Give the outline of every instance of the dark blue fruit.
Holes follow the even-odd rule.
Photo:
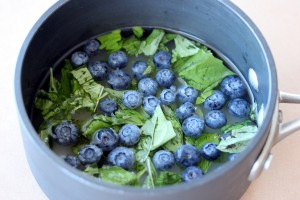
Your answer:
[[[188,144],[185,144],[178,148],[175,153],[175,159],[178,164],[182,166],[187,167],[197,165],[197,164],[200,160],[200,153],[196,147]]]
[[[188,102],[184,103],[176,109],[176,117],[180,120],[182,121],[183,120],[191,116],[195,113],[195,107],[192,103]]]
[[[126,54],[124,53],[126,52],[120,51],[116,51],[118,52],[114,52],[110,54],[108,58],[108,62],[109,66],[113,69],[118,69],[125,68],[128,63],[128,58]]]
[[[120,143],[127,146],[131,146],[135,145],[139,141],[141,133],[141,130],[136,125],[132,124],[127,124],[123,126],[122,127],[119,131],[119,137]]]
[[[168,88],[173,85],[176,77],[175,76],[174,72],[172,70],[168,69],[162,69],[157,72],[155,77],[158,84],[163,87],[166,88]]]
[[[176,99],[176,93],[170,89],[163,89],[160,95],[160,99],[163,104],[168,105],[174,103]]]
[[[146,77],[146,75],[144,73],[147,67],[147,64],[145,62],[141,61],[139,61],[135,62],[132,66],[132,69],[134,77],[138,80],[139,80]]]
[[[110,73],[109,73],[108,77],[107,82],[110,86],[112,88],[115,90],[124,90],[128,88],[131,83],[131,79],[130,75],[129,75],[123,70],[115,70]]]
[[[240,98],[236,98],[229,101],[228,106],[228,110],[230,114],[236,117],[243,117],[247,116],[250,112],[250,108],[249,103],[245,100]]]
[[[97,146],[92,144],[88,144],[80,149],[78,153],[78,157],[80,161],[83,165],[88,164],[96,163],[99,162],[103,154],[103,152],[101,148],[97,147]]]
[[[124,93],[122,97],[122,101],[123,105],[125,105],[127,108],[134,109],[138,107],[142,104],[142,96],[139,92],[132,90],[131,90],[124,92]]]
[[[204,174],[200,168],[195,166],[189,166],[191,167],[187,167],[183,172],[182,170],[181,176],[183,181],[185,182],[189,182],[194,180],[197,179],[201,178]]]
[[[93,56],[97,55],[100,51],[99,48],[100,44],[97,40],[93,39],[88,41],[84,44],[83,49],[83,51],[89,56]]]
[[[195,115],[190,117],[189,117],[184,120],[182,124],[182,130],[185,135],[193,138],[197,137],[201,135],[204,129],[205,125],[204,126],[204,121],[199,117]]]
[[[100,81],[106,79],[108,75],[108,64],[104,62],[98,61],[92,61],[88,63],[87,67],[92,76],[95,81]]]
[[[99,147],[104,151],[110,151],[116,147],[117,147],[119,139],[119,137],[117,133],[111,128],[106,128],[108,129],[102,129],[98,131],[95,132],[93,136],[92,143],[97,145]]]
[[[228,76],[223,79],[220,85],[221,91],[227,96],[231,99],[241,97],[245,95],[246,93],[246,88],[241,78],[236,75],[231,75],[233,76]]]
[[[71,63],[76,67],[82,66],[83,65],[87,63],[89,58],[88,57],[88,56],[85,52],[81,51],[76,51],[78,52],[74,52],[71,56]]]
[[[226,124],[227,123],[227,119],[225,114],[221,111],[217,110],[213,110],[209,112],[205,115],[205,123],[209,128],[216,129],[220,128]]]
[[[62,122],[56,126],[54,128],[51,134],[51,136],[54,140],[57,143],[64,146],[73,145],[77,143],[79,134],[79,130],[78,129],[72,122],[68,121],[64,121]]]
[[[158,83],[154,80],[151,78],[144,78],[140,80],[138,84],[138,88],[139,92],[140,92],[145,96],[155,95],[157,93],[158,87]]]
[[[165,51],[160,51],[158,52],[154,55],[153,60],[154,63],[157,68],[162,69],[170,68],[171,64],[171,60],[172,58],[171,54]]]
[[[214,143],[213,143],[207,142],[209,143],[205,143],[200,150],[200,153],[203,158],[207,160],[212,161],[218,159],[220,156],[220,152],[216,147],[218,146]]]
[[[127,170],[128,169],[132,168],[132,167],[134,164],[135,157],[134,156],[134,151],[131,149],[124,147],[117,147],[108,154],[108,164],[115,166],[117,166]]]
[[[107,115],[111,116],[116,110],[117,112],[118,107],[117,102],[115,100],[107,98],[106,98],[102,100],[101,99],[99,106],[100,111]]]
[[[144,111],[148,114],[152,116],[153,115],[156,108],[160,103],[159,99],[154,96],[146,96],[148,97],[144,97],[143,104]]]
[[[224,105],[226,101],[226,98],[224,94],[220,91],[216,90],[212,95],[207,98],[206,99],[204,103],[204,108],[208,110],[217,110],[221,109]]]
[[[64,161],[70,165],[71,166],[75,168],[79,168],[81,164],[81,163],[78,157],[69,155],[67,155],[64,159]]]
[[[198,96],[198,91],[195,89],[189,86],[182,85],[184,86],[181,86],[177,89],[178,97],[179,100],[184,103],[187,102],[189,102],[194,103],[196,99]]]
[[[172,168],[175,164],[175,159],[173,153],[169,152],[171,151],[163,150],[158,150],[154,155],[152,160],[154,165],[157,170],[167,170]]]

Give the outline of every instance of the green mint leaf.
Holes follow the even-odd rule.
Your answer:
[[[207,88],[197,97],[196,101],[196,105],[198,105],[204,103],[206,99],[214,93],[213,87],[214,88],[218,85],[211,85],[211,86]]]
[[[143,36],[144,30],[142,27],[137,26],[132,28],[134,34],[137,38],[141,38]]]
[[[109,53],[116,52],[114,51],[119,51],[122,47],[123,43],[123,39],[121,35],[121,30],[115,30],[108,34],[103,35],[96,38],[100,41],[100,45],[101,44],[99,48],[102,50],[104,49]]]
[[[166,171],[162,171],[156,179],[155,182],[155,186],[161,187],[162,186],[178,184],[178,183],[182,182],[181,179],[180,175],[176,174],[178,173]]]
[[[194,142],[194,146],[199,149],[201,149],[201,148],[204,144],[209,142],[217,144],[219,144],[219,138],[218,134],[210,133],[203,133],[198,137],[196,138]]]
[[[212,165],[213,163],[211,161],[205,160],[203,157],[198,164],[198,166],[202,171],[203,173],[207,173]]]
[[[58,93],[66,97],[67,98],[69,98],[73,92],[72,85],[73,76],[72,76],[71,72],[73,68],[71,62],[69,60],[65,60],[65,64],[63,68],[61,70],[61,79],[59,89],[58,88]]]
[[[95,164],[90,165],[86,168],[85,168],[83,172],[91,176],[98,177],[99,177],[100,171],[99,173],[99,169],[97,165],[98,164],[93,163]]]
[[[159,29],[154,29],[150,35],[146,38],[146,40],[141,42],[140,51],[142,53],[147,56],[149,56],[154,55],[157,50],[162,39],[164,35],[164,31]]]
[[[101,120],[95,119],[93,119],[88,121],[82,126],[81,127],[82,135],[86,138],[90,139],[92,138],[94,133],[98,130],[106,128],[110,128],[111,126],[111,124],[107,122]]]
[[[101,179],[104,181],[120,185],[135,185],[137,181],[137,176],[135,173],[131,172],[128,171],[120,167],[114,166],[103,166],[103,167],[99,169]]]
[[[146,160],[146,167],[148,175],[147,176],[143,185],[143,187],[148,188],[148,189],[155,188],[155,183],[157,175],[155,168],[150,158],[148,157]]]
[[[257,103],[255,102],[254,101],[251,107],[251,110],[249,116],[250,119],[254,122],[256,122],[257,118]]]
[[[177,34],[167,33],[163,36],[163,37],[161,41],[162,44],[166,44],[170,42],[176,38],[177,36]]]
[[[54,69],[50,68],[50,81],[49,88],[49,92],[58,93],[58,88],[60,87],[60,83],[58,81],[54,76],[53,74],[53,70]]]
[[[246,121],[238,122],[233,124],[229,124],[222,127],[221,128],[220,130],[224,133],[226,133],[236,129],[239,129],[245,126],[252,125],[253,123],[249,120],[244,120]]]
[[[123,47],[128,55],[132,55],[133,57],[133,55],[137,56],[141,53],[140,52],[141,41],[134,36],[132,36],[131,37],[124,39],[123,46]]]

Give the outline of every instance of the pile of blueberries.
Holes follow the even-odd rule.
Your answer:
[[[243,98],[246,93],[245,85],[239,77],[234,75],[225,77],[219,86],[220,90],[217,90],[204,101],[204,108],[210,111],[205,115],[204,120],[195,114],[195,108],[194,104],[199,94],[199,91],[187,85],[182,85],[177,88],[174,84],[176,77],[175,73],[171,69],[171,54],[165,51],[160,51],[155,54],[153,58],[153,62],[158,71],[153,78],[149,77],[144,73],[147,68],[147,64],[142,61],[138,61],[133,64],[131,68],[133,77],[123,70],[128,65],[128,56],[122,51],[113,52],[108,57],[107,62],[97,61],[89,61],[89,57],[99,54],[99,42],[96,40],[90,40],[83,47],[83,51],[78,51],[72,54],[71,59],[72,64],[76,67],[86,64],[95,81],[107,81],[107,83],[113,90],[125,90],[122,100],[124,106],[131,109],[135,109],[142,106],[146,113],[152,116],[157,105],[162,104],[167,105],[181,104],[176,110],[176,116],[181,123],[183,133],[187,136],[195,138],[201,135],[206,126],[212,129],[219,129],[227,123],[226,115],[221,110],[225,105],[228,99],[227,107],[229,113],[236,117],[244,117],[248,115],[250,111],[249,103]],[[138,143],[141,133],[140,128],[133,124],[126,124],[120,128],[118,135],[112,128],[102,129],[95,132],[90,143],[79,150],[78,156],[66,156],[64,161],[77,168],[94,163],[99,163],[104,154],[108,165],[118,166],[124,169],[129,170],[133,168],[135,160],[133,146]],[[185,182],[201,177],[204,173],[196,166],[201,157],[207,160],[216,160],[220,156],[220,152],[216,147],[216,143],[206,143],[200,150],[189,144],[182,145],[175,153],[165,150],[159,150],[154,153],[152,160],[154,165],[157,170],[170,170],[176,163],[186,168],[181,175]],[[77,143],[80,134],[78,129],[71,121],[63,121],[53,129],[51,136],[58,144],[65,145],[73,145]],[[118,104],[114,99],[106,98],[99,102],[99,110],[103,115],[112,116],[118,109]],[[126,90],[131,84],[132,78],[135,78],[138,82],[138,91],[134,90]],[[156,94],[161,91],[159,95]]]

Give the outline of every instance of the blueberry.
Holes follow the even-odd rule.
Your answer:
[[[168,88],[170,89],[174,92],[176,92],[177,89],[175,85],[172,85]]]
[[[78,153],[78,157],[81,163],[85,165],[86,164],[90,164],[99,162],[103,154],[103,152],[101,148],[97,147],[97,146],[92,144],[88,144],[80,149]]]
[[[221,139],[224,140],[225,140],[230,137],[232,136],[231,133],[231,131],[224,133],[221,135]]]
[[[144,78],[140,80],[138,84],[138,90],[145,96],[155,95],[156,94],[158,89],[158,85],[156,81],[151,78]]]
[[[190,117],[189,117],[184,120],[182,124],[182,130],[185,135],[191,137],[197,137],[201,135],[204,129],[204,121],[199,117],[195,115]]]
[[[165,51],[160,51],[158,52],[154,55],[153,60],[154,63],[157,68],[162,69],[170,68],[171,64],[171,60],[172,58],[171,54]]]
[[[197,165],[197,164],[200,160],[200,153],[196,147],[188,144],[185,144],[178,148],[175,153],[175,159],[178,164],[182,166],[187,167]]]
[[[201,156],[205,159],[211,161],[218,159],[220,156],[220,152],[216,147],[218,146],[214,143],[209,142],[207,143],[206,143],[201,147],[200,152]]]
[[[98,61],[93,61],[89,62],[87,67],[92,76],[95,81],[100,81],[106,78],[107,78],[108,74],[108,64],[104,62]]]
[[[120,143],[121,143],[127,146],[131,146],[135,145],[139,141],[141,133],[141,130],[136,125],[132,124],[127,124],[123,126],[122,126],[120,130],[119,131],[119,135]]]
[[[123,105],[125,105],[127,108],[134,109],[138,107],[142,104],[142,98],[140,93],[136,91],[132,90],[131,90],[124,92],[124,93],[122,97],[122,101]]]
[[[247,101],[243,99],[239,98],[237,98],[229,101],[228,106],[228,110],[230,114],[236,117],[244,117],[248,115],[250,111],[250,107]]]
[[[111,116],[118,108],[117,102],[115,100],[107,98],[106,98],[102,100],[101,100],[99,104],[99,108],[103,113],[108,115]]]
[[[159,99],[154,96],[146,96],[148,97],[144,97],[143,104],[144,111],[148,114],[152,116],[153,115],[156,108],[160,103]]]
[[[132,66],[132,69],[134,77],[138,80],[139,80],[146,77],[146,75],[144,73],[145,69],[146,71],[147,65],[145,62],[141,61],[139,61],[135,62]]]
[[[169,152],[171,151],[163,150],[158,150],[154,155],[152,160],[154,165],[157,170],[167,170],[172,168],[175,164],[175,159],[173,153]]]
[[[206,99],[204,103],[204,108],[208,110],[217,110],[221,109],[224,105],[226,101],[226,98],[224,94],[220,91],[216,90],[212,95],[207,98]]]
[[[205,123],[209,128],[216,129],[220,128],[226,124],[227,123],[227,119],[225,115],[222,111],[217,110],[213,110],[209,112],[205,115]]]
[[[178,97],[179,100],[184,103],[187,102],[189,102],[194,103],[198,95],[198,91],[195,89],[189,86],[188,86],[182,85],[184,86],[181,86],[177,89]]]
[[[168,88],[173,85],[174,82],[176,77],[175,76],[174,72],[172,70],[168,69],[162,69],[157,72],[155,77],[158,84],[163,87],[166,88]]]
[[[126,52],[120,51],[116,51],[118,52],[114,52],[110,54],[108,58],[108,62],[109,66],[113,69],[118,69],[125,68],[128,63],[128,58],[126,54],[124,53]]]
[[[97,40],[93,39],[88,41],[84,44],[83,49],[83,51],[89,56],[93,56],[97,55],[100,51],[99,48],[100,44]]]
[[[104,151],[110,151],[112,150],[118,145],[119,137],[116,133],[112,128],[105,128],[107,129],[102,129],[95,132],[93,136],[92,143],[95,144],[99,147]]]
[[[82,66],[83,65],[87,63],[88,61],[88,56],[85,52],[79,51],[74,52],[71,56],[71,63],[76,67]]]
[[[75,156],[67,155],[64,159],[64,161],[70,165],[71,166],[75,168],[79,168],[81,164],[79,158]]]
[[[176,93],[170,89],[163,89],[160,95],[160,99],[162,103],[168,105],[174,103],[176,99]]]
[[[176,116],[179,120],[183,120],[191,116],[195,113],[195,108],[193,104],[189,102],[185,102],[187,103],[184,103],[176,109],[176,113],[175,111]]]
[[[127,170],[128,169],[132,168],[132,167],[134,164],[135,157],[134,156],[134,151],[131,149],[124,147],[117,147],[108,154],[108,164],[115,166],[117,166]]]
[[[130,75],[129,75],[123,70],[115,70],[108,74],[108,78],[107,82],[110,86],[111,87],[115,90],[124,90],[128,88],[131,83],[131,79]]]
[[[231,75],[233,76],[228,76],[223,79],[220,85],[221,90],[224,94],[232,99],[235,98],[241,97],[245,95],[246,93],[246,88],[242,80],[236,75]]]
[[[54,140],[57,143],[64,146],[72,145],[77,143],[79,135],[79,130],[72,122],[68,121],[64,121],[54,127],[54,129],[51,134],[51,136]]]
[[[200,168],[195,166],[189,166],[191,167],[187,167],[183,172],[182,170],[181,176],[183,181],[185,182],[189,182],[194,180],[197,179],[201,178],[204,174]]]

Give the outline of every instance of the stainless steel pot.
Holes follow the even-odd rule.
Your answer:
[[[162,199],[166,200],[177,199],[239,199],[252,181],[256,179],[263,169],[268,167],[272,158],[270,151],[275,144],[296,130],[300,128],[300,119],[283,124],[281,120],[281,113],[278,109],[278,103],[300,103],[300,96],[279,92],[277,86],[276,68],[270,51],[263,37],[257,28],[245,14],[229,1],[225,0],[212,1],[208,0],[151,0],[144,1],[136,0],[88,0],[63,0],[58,2],[47,11],[38,21],[27,36],[19,55],[15,76],[15,93],[21,126],[24,145],[28,162],[37,181],[43,190],[50,199],[109,199],[113,200],[122,199],[134,200],[141,199]],[[100,182],[96,179],[88,176],[70,167],[50,150],[39,138],[31,120],[33,100],[40,83],[47,74],[50,67],[54,66],[63,55],[75,46],[96,35],[116,29],[136,26],[161,27],[184,33],[201,40],[223,55],[235,65],[248,84],[258,105],[259,131],[256,137],[234,162],[228,162],[219,169],[206,175],[203,179],[189,183],[151,190],[118,186]]]

